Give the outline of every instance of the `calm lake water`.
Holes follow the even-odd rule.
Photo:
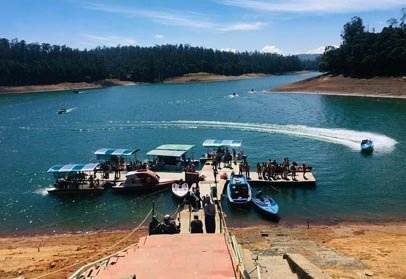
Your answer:
[[[177,208],[170,191],[139,197],[132,195],[114,195],[109,191],[98,197],[63,198],[48,195],[46,189],[55,181],[46,172],[53,164],[95,162],[94,150],[104,147],[140,148],[138,159],[146,159],[146,152],[161,144],[170,143],[195,144],[194,154],[196,158],[206,151],[200,144],[207,138],[241,139],[251,165],[273,158],[280,161],[285,157],[312,165],[318,182],[317,187],[310,189],[281,188],[279,192],[272,189],[263,189],[272,195],[279,204],[281,219],[287,222],[301,222],[307,219],[325,221],[348,220],[405,220],[406,204],[406,100],[291,94],[264,94],[262,90],[314,76],[318,73],[300,75],[289,75],[234,81],[182,84],[158,84],[88,90],[76,95],[70,91],[34,94],[0,95],[0,233],[27,233],[41,231],[85,230],[137,225],[150,209],[153,199],[160,213],[172,212]],[[231,210],[225,201],[224,206],[230,224],[253,224],[267,222],[253,210]],[[359,142],[366,137],[374,139],[376,149],[370,157],[359,153]],[[56,113],[60,107],[71,108],[70,112],[62,115]],[[256,94],[248,93],[255,88]],[[239,96],[232,97],[232,91]]]

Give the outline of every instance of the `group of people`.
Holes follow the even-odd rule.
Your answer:
[[[268,163],[262,162],[263,163],[257,162],[256,169],[259,179],[270,180],[274,180],[283,179],[288,180],[288,176],[290,173],[292,180],[296,180],[298,170],[299,171],[303,172],[303,178],[306,179],[306,172],[311,171],[311,167],[303,163],[300,167],[296,162],[289,163],[289,158],[284,158],[283,162],[279,164],[274,160],[269,160]]]
[[[173,219],[169,214],[165,215],[163,220],[161,223],[158,219],[157,216],[153,215],[152,220],[149,225],[149,233],[150,235],[157,234],[176,234],[180,232],[180,226],[176,225],[176,223],[174,219]]]
[[[213,203],[208,195],[203,198],[203,207],[204,211],[205,225],[206,233],[215,233],[216,226],[215,221],[215,217],[216,211],[214,203]],[[193,233],[203,233],[203,224],[201,220],[199,220],[198,215],[194,215],[194,219],[191,221],[190,228],[190,232]]]
[[[207,158],[211,159],[213,167],[217,169],[221,169],[221,163],[223,163],[223,167],[227,168],[231,168],[232,167],[232,163],[236,164],[236,161],[244,158],[244,153],[241,149],[237,154],[237,152],[234,148],[230,153],[230,151],[228,147],[218,147],[217,150],[215,149],[212,151],[207,153]]]
[[[183,205],[186,205],[185,204],[189,206],[190,211],[196,212],[202,208],[202,202],[203,200],[200,193],[200,189],[198,184],[195,185],[197,186],[192,186],[191,188],[188,192],[183,202]]]
[[[63,177],[57,178],[56,185],[59,188],[79,188],[80,185],[85,185],[88,183],[90,188],[97,187],[101,186],[100,185],[100,181],[96,176],[90,175],[87,179],[87,174],[83,172],[71,172],[67,177]]]
[[[250,167],[249,163],[245,160],[239,163],[239,175],[245,175],[247,179],[250,179]]]
[[[126,163],[126,170],[129,171],[134,171],[144,169],[148,169],[148,164],[146,162],[142,162],[137,160],[134,162],[130,161],[127,165]]]

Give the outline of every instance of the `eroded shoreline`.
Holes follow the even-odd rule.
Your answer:
[[[376,77],[368,79],[362,79],[346,77],[340,75],[336,76],[328,75],[324,75],[274,88],[267,90],[270,93],[285,93],[308,94],[324,95],[345,96],[367,97],[382,98],[393,98],[406,99],[406,80],[401,77]]]

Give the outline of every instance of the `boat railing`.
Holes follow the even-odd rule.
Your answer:
[[[227,226],[221,205],[221,203],[218,203],[218,212],[220,220],[220,232],[223,233],[227,247],[229,250],[230,254],[235,270],[236,277],[242,279],[249,279],[250,277],[248,272],[245,267],[241,249],[235,237],[236,236],[231,235],[228,230]]]

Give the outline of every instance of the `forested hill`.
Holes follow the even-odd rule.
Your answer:
[[[27,44],[24,40],[10,40],[2,38],[0,42],[0,85],[23,85],[50,84],[64,82],[79,82],[83,81],[90,82],[110,78],[139,82],[155,82],[189,73],[202,72],[225,75],[238,75],[248,73],[264,73],[269,74],[300,70],[304,69],[302,63],[297,56],[284,56],[276,54],[270,54],[255,52],[234,53],[185,45],[166,45],[150,47],[128,46],[106,47],[84,50],[73,49],[66,46],[32,43]]]
[[[357,17],[352,18],[351,21],[344,25],[344,29],[342,35],[343,41],[339,48],[327,47],[320,64],[321,70],[336,74],[342,74],[357,77],[388,76],[398,76],[406,74],[406,10],[402,9],[403,15],[399,20],[393,18],[388,20],[388,26],[378,33],[367,31],[361,18]]]

